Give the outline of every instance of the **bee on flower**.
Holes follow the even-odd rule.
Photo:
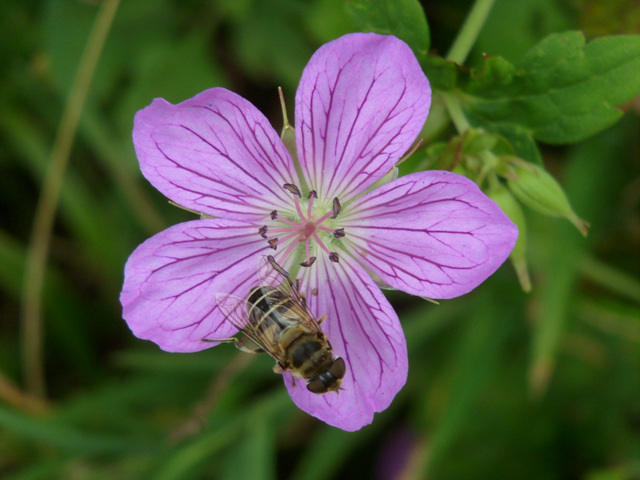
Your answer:
[[[321,326],[336,356],[344,361],[345,370],[339,394],[316,395],[302,382],[295,382],[289,370],[282,373],[293,402],[313,416],[345,430],[356,430],[371,422],[374,414],[387,408],[406,380],[408,365],[406,343],[399,319],[379,287],[378,282],[410,294],[437,299],[452,298],[471,291],[496,270],[508,256],[517,238],[517,229],[507,216],[469,179],[446,171],[425,171],[382,182],[420,134],[432,102],[429,83],[408,45],[393,36],[357,33],[343,36],[321,47],[311,58],[302,75],[295,99],[295,139],[289,149],[265,117],[250,102],[223,88],[209,89],[175,106],[159,98],[135,116],[133,138],[142,173],[157,189],[175,203],[202,214],[202,218],[170,227],[139,245],[127,262],[121,300],[124,318],[136,336],[153,341],[168,352],[195,352],[217,344],[214,340],[236,336],[240,327],[229,321],[215,300],[218,293],[245,298],[259,279],[260,262],[268,255],[300,283],[310,313],[316,318],[328,315]]]
[[[307,309],[305,295],[299,291],[299,281],[293,282],[286,271],[275,262],[273,256],[269,255],[265,267],[266,271],[258,286],[252,288],[247,298],[224,294],[217,294],[216,299],[218,307],[226,317],[242,334],[241,338],[234,337],[206,341],[223,342],[233,342],[240,350],[250,353],[266,353],[276,361],[274,368],[275,373],[290,372],[294,380],[298,378],[307,379],[306,387],[311,393],[322,394],[339,391],[345,372],[345,363],[342,358],[333,356],[330,342],[320,327],[326,318],[326,314],[318,319]]]

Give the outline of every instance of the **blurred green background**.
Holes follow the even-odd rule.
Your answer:
[[[67,164],[52,164],[52,151],[66,104],[79,99],[73,80],[102,2],[93,0],[1,0],[0,11],[0,475],[4,479],[319,479],[340,478],[395,479],[564,479],[612,480],[640,479],[640,98],[621,107],[628,113],[613,128],[571,147],[543,147],[545,165],[562,183],[576,212],[592,224],[586,240],[567,222],[527,212],[532,293],[523,294],[508,263],[471,295],[433,305],[400,293],[389,294],[405,327],[411,361],[408,382],[390,407],[359,432],[346,433],[316,421],[293,405],[267,357],[243,355],[228,345],[195,354],[170,354],[133,337],[122,318],[118,299],[126,258],[140,242],[163,228],[194,217],[170,205],[141,177],[131,140],[133,115],[157,96],[176,103],[212,86],[225,86],[256,104],[279,130],[282,123],[276,88],[282,86],[291,109],[301,71],[316,47],[356,28],[343,0],[123,0],[117,10],[85,102]],[[468,64],[480,64],[482,51],[514,60],[549,33],[581,28],[588,37],[640,31],[640,6],[633,0],[497,0]],[[24,285],[27,257],[40,238],[31,231],[44,182],[64,174],[55,218],[42,291],[33,282]],[[444,56],[471,6],[469,0],[424,1],[434,52]],[[42,299],[42,323],[25,322],[25,308],[38,308],[31,298]]]

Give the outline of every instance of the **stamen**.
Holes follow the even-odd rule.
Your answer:
[[[298,225],[298,222],[291,221],[281,217],[276,218],[280,221],[289,225],[296,226]]]
[[[332,262],[337,263],[339,262],[339,255],[335,252],[331,252],[329,256],[329,258]]]
[[[273,221],[274,220],[276,219],[278,214],[277,211],[278,210],[272,210],[270,213],[270,217]]]
[[[322,228],[320,225],[322,223],[333,214],[330,212],[326,214],[319,219],[314,222],[314,226]],[[330,229],[329,229],[329,231],[334,231]]]
[[[297,186],[293,184],[287,183],[286,182],[283,186],[286,190],[295,195],[299,197],[301,197],[301,194]]]
[[[318,291],[317,287],[314,287],[312,290],[312,295],[316,296],[318,295]]]
[[[328,254],[332,253],[328,250],[328,249],[320,239],[317,234],[317,233],[314,232],[313,235],[314,238],[320,247]]]
[[[277,248],[278,238],[275,238],[268,240],[268,242],[271,248],[275,250],[277,250]]]
[[[281,267],[275,260],[273,256],[269,255],[267,257],[268,262],[272,265],[272,267],[282,275],[288,278],[289,276],[288,272]]]
[[[262,227],[258,229],[258,231],[261,236],[261,237],[266,239],[267,237],[266,233],[268,229],[266,225],[263,225]]]
[[[279,241],[279,243],[283,243],[297,236],[298,236],[298,232],[296,231],[292,233],[291,233],[283,238],[283,239]]]
[[[272,228],[269,229],[269,233],[272,234],[284,233],[293,232],[297,232],[299,229],[297,225],[298,224],[293,224],[293,226],[292,227]]]
[[[316,259],[315,255],[314,257],[310,257],[308,261],[302,262],[300,265],[304,267],[309,267],[315,263]]]
[[[330,218],[335,219],[338,215],[339,214],[341,209],[341,205],[338,198],[337,197],[333,199],[333,206],[332,211],[333,209],[333,214]]]
[[[306,222],[307,220],[303,213],[297,196],[295,196],[294,199],[294,201],[298,215],[299,215],[300,219]]]
[[[305,253],[306,257],[305,258],[309,259],[310,257],[310,248],[309,250],[310,243],[308,239],[305,242]]]
[[[333,234],[335,238],[343,238],[345,235],[344,228],[339,228],[334,231]]]
[[[308,197],[309,201],[307,211],[307,218],[311,219],[312,208],[314,199],[317,198],[317,193],[315,190],[311,190]]]
[[[317,225],[316,227],[321,230],[332,233],[336,232],[334,231],[336,230],[322,225]]]
[[[297,244],[297,242],[293,241],[289,243],[289,245],[282,256],[283,259],[286,259],[295,247]],[[284,238],[283,241],[282,243],[284,243]]]

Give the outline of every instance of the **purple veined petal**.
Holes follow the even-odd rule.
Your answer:
[[[438,299],[452,298],[468,292],[480,284],[504,262],[513,248],[518,235],[517,228],[492,200],[482,193],[476,184],[462,176],[446,171],[426,171],[408,175],[378,187],[355,201],[341,214],[346,236],[342,239],[353,256],[390,286],[408,293]]]
[[[267,246],[254,227],[235,221],[219,219],[203,219],[179,224],[160,232],[143,243],[132,253],[125,267],[125,279],[120,298],[124,317],[135,336],[153,341],[164,350],[174,352],[192,352],[202,350],[216,345],[201,339],[216,339],[228,337],[238,332],[217,309],[215,295],[220,292],[246,297],[253,286],[258,283],[257,267]]]
[[[362,192],[386,174],[410,147],[423,127],[430,107],[431,93],[429,83],[410,48],[396,37],[373,34],[356,33],[346,35],[321,47],[312,57],[304,71],[296,94],[295,125],[298,155],[304,175],[310,187],[316,189],[321,198],[338,197],[344,202]]]
[[[276,132],[265,117],[249,102],[224,88],[213,88],[177,105],[173,105],[162,99],[155,99],[152,104],[136,114],[133,135],[134,144],[143,174],[162,193],[175,202],[187,208],[217,217],[239,219],[261,215],[290,204],[288,197],[281,185],[295,182],[298,178],[291,157]]]
[[[346,257],[336,264],[329,262],[323,257],[310,268],[304,270],[301,280],[310,310],[318,317],[326,313],[328,317],[321,326],[331,341],[335,354],[346,361],[346,373],[340,391],[319,395],[309,392],[304,380],[297,379],[294,387],[289,373],[284,374],[285,383],[294,402],[303,410],[329,424],[348,431],[358,430],[372,421],[374,413],[383,411],[406,382],[408,363],[405,338],[398,317],[382,292],[360,265]],[[316,296],[312,293],[316,286],[318,290]]]

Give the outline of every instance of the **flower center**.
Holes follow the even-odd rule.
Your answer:
[[[337,240],[345,236],[344,228],[335,228],[336,219],[341,208],[338,198],[334,198],[330,206],[325,202],[317,201],[318,197],[315,189],[310,192],[306,201],[302,200],[302,196],[298,187],[292,184],[284,184],[284,188],[292,194],[293,204],[290,211],[280,213],[275,210],[270,212],[270,225],[264,225],[258,229],[259,234],[266,240],[271,248],[276,249],[280,246],[284,249],[283,259],[288,257],[299,244],[304,244],[304,260],[300,265],[307,267],[311,266],[316,260],[318,253],[325,252],[334,263],[339,261],[339,254],[330,250],[330,246]]]
[[[307,222],[300,230],[300,235],[299,240],[300,242],[307,241],[314,234],[316,230],[316,225],[312,222]]]

